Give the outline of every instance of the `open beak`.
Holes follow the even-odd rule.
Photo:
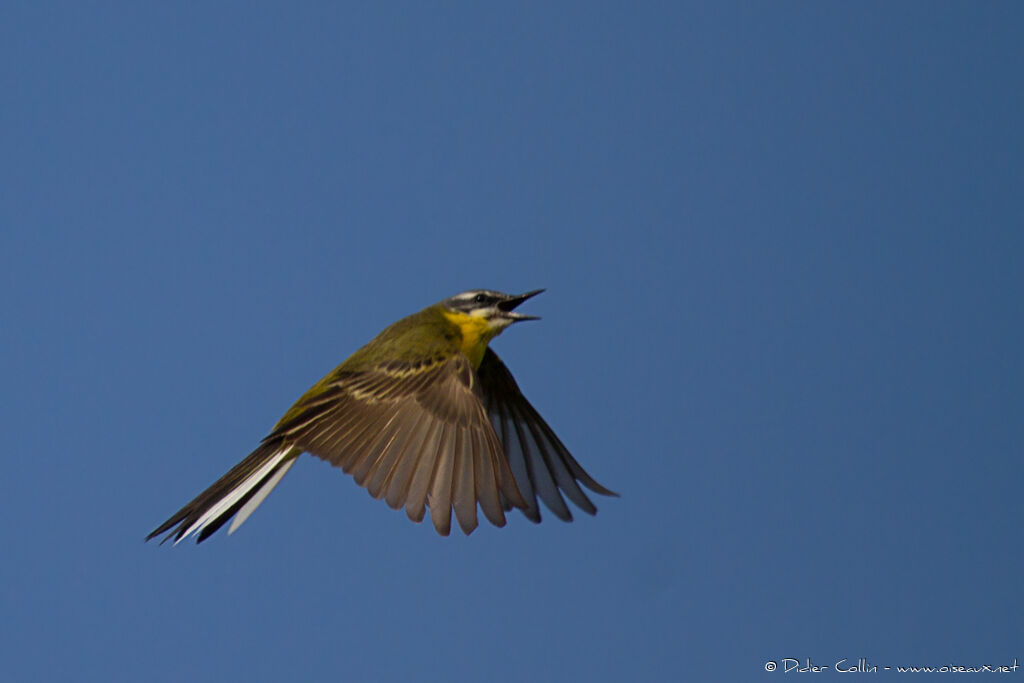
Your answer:
[[[498,309],[504,313],[504,317],[513,321],[536,320],[541,319],[537,316],[527,315],[513,312],[514,309],[527,300],[545,291],[544,289],[537,289],[521,295],[511,296],[507,299],[497,304]]]

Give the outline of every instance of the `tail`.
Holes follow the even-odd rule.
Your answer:
[[[167,532],[161,544],[173,536],[175,544],[196,533],[198,544],[218,530],[228,520],[237,515],[229,529],[229,535],[248,518],[286,474],[301,453],[300,448],[275,441],[271,441],[263,444],[146,537],[147,541]]]

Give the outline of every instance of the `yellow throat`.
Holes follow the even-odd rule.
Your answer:
[[[499,334],[508,325],[492,325],[489,320],[481,316],[475,316],[459,312],[443,311],[443,315],[450,321],[459,327],[462,338],[461,350],[469,359],[475,369],[479,368],[489,341]]]

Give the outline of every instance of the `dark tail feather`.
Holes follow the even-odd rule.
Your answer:
[[[175,544],[192,534],[198,534],[197,543],[204,540],[220,528],[261,491],[266,484],[283,468],[289,467],[300,451],[275,440],[263,444],[147,536],[147,541],[166,533],[160,544],[173,537]],[[270,490],[261,493],[264,497]]]

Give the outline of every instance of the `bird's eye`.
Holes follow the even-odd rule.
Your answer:
[[[488,303],[488,297],[483,294],[477,294],[474,298],[474,302],[479,304]]]

